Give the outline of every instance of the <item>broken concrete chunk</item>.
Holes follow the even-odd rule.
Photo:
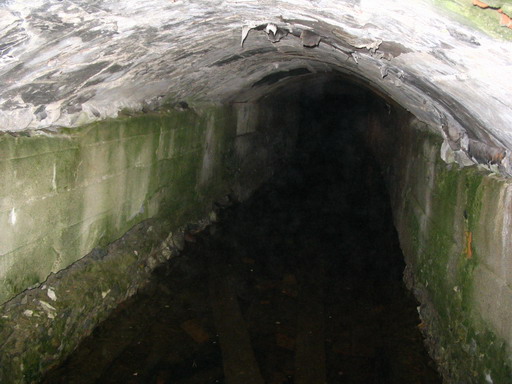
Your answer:
[[[447,163],[447,164],[451,164],[455,162],[455,156],[454,152],[446,140],[444,140],[441,146],[440,155],[443,161]]]
[[[184,248],[185,244],[184,233],[182,232],[177,232],[172,238],[172,244],[180,251],[182,251]]]
[[[212,210],[209,215],[209,221],[213,223],[214,223],[218,221],[218,217],[217,213],[213,210]]]
[[[367,49],[373,54],[377,51],[382,43],[382,40],[376,40],[369,43],[364,47]]]
[[[170,231],[167,237],[164,241],[163,243],[164,247],[168,247],[168,246],[172,245],[172,243],[173,233],[171,232]]]
[[[385,78],[388,75],[389,71],[389,67],[386,65],[382,65],[380,68],[381,78]]]
[[[46,310],[51,311],[56,311],[56,310],[53,306],[46,302],[42,300],[39,300],[39,302],[42,308],[46,311]]]
[[[42,308],[46,313],[48,317],[48,318],[53,319],[55,318],[55,314],[56,310],[53,306],[46,302],[41,300],[39,300],[40,305]]]
[[[285,30],[278,27],[274,24],[267,24],[265,31],[267,34],[268,39],[273,43],[279,42],[279,41],[289,33]]]
[[[56,301],[57,299],[55,292],[50,288],[49,287],[47,291],[47,295],[52,301]]]
[[[165,259],[168,260],[172,257],[172,251],[168,248],[166,248],[162,250],[162,254]]]
[[[253,29],[257,26],[253,25],[244,25],[242,28],[241,46],[243,47],[244,42],[246,39],[251,29]]]
[[[23,314],[28,317],[31,317],[33,315],[33,311],[28,309],[24,311]]]
[[[451,149],[455,151],[460,149],[461,147],[461,139],[464,134],[461,130],[456,127],[452,125],[446,124],[442,124],[442,126],[441,127],[446,136],[448,144],[450,145]]]
[[[275,24],[269,23],[265,28],[265,32],[268,34],[272,33],[274,34],[276,33],[278,28],[277,27]]]
[[[321,40],[321,36],[311,31],[307,30],[303,30],[300,36],[301,37],[303,46],[308,47],[314,47],[318,46]]]
[[[148,267],[152,270],[154,270],[158,264],[157,260],[153,257],[149,257],[147,261],[147,263]]]
[[[468,152],[470,156],[479,162],[487,164],[500,164],[506,155],[506,150],[502,148],[495,147],[475,140],[470,139],[468,146]]]

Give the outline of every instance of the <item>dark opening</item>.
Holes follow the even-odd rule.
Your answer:
[[[441,383],[423,346],[415,300],[402,284],[402,272],[405,266],[394,227],[386,189],[379,167],[366,145],[366,116],[376,95],[348,84],[323,85],[320,92],[303,91],[299,100],[302,113],[295,154],[289,163],[247,201],[224,209],[221,222],[208,232],[190,236],[185,252],[159,269],[147,289],[130,300],[96,330],[66,362],[47,376],[46,383],[355,383]]]

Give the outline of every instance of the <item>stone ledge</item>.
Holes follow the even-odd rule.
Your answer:
[[[194,224],[173,229],[171,221],[151,219],[138,224],[125,235],[105,248],[96,248],[89,254],[67,268],[55,274],[51,274],[45,282],[20,294],[2,306],[0,322],[0,382],[11,383],[34,383],[41,379],[43,373],[63,360],[78,344],[84,338],[122,302],[134,294],[148,282],[152,272],[157,266],[178,255],[184,246],[184,234],[187,228],[192,228],[196,231],[203,230],[210,224],[210,219],[216,215],[212,214]]]

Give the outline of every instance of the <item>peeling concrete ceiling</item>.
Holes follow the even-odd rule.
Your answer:
[[[158,108],[163,102],[219,103],[251,97],[249,89],[260,89],[252,97],[262,94],[269,79],[323,72],[334,72],[356,77],[403,106],[423,121],[437,127],[446,140],[445,156],[454,157],[460,163],[470,162],[466,155],[472,145],[483,145],[483,151],[498,151],[503,172],[511,174],[506,148],[512,149],[512,89],[507,80],[512,77],[512,42],[494,39],[461,23],[464,19],[448,15],[429,1],[373,0],[291,0],[287,1],[253,0],[240,1],[156,0],[142,1],[128,0],[5,0],[0,2],[0,131],[35,130],[60,126],[76,126],[117,115],[122,109],[140,110]]]

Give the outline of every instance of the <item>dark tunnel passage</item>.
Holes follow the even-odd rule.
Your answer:
[[[405,266],[393,222],[389,200],[379,166],[367,145],[367,116],[377,96],[350,83],[322,87],[322,92],[302,91],[296,149],[292,159],[244,203],[222,201],[221,220],[202,232],[189,231],[184,253],[157,269],[146,288],[123,304],[84,341],[65,363],[49,372],[43,383],[273,383],[389,383],[428,384],[442,382],[423,345],[415,299],[401,280]]]
[[[512,383],[512,88],[507,80],[512,72],[512,0],[495,4],[466,0],[420,1],[414,2],[358,0],[330,1],[171,1],[55,0],[31,2],[12,0],[0,4],[0,313],[0,383],[14,383],[292,383],[426,383],[469,384]]]

